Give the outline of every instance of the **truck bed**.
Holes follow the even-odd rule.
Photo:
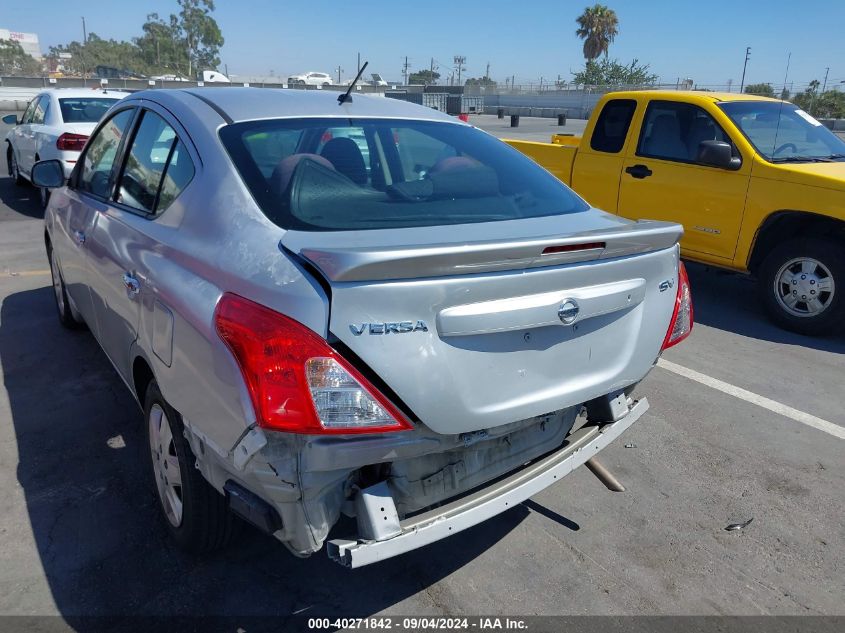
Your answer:
[[[577,145],[552,144],[545,142],[526,141],[513,139],[502,139],[507,143],[529,157],[567,185],[571,185],[572,169],[577,151]],[[576,144],[576,139],[580,140],[579,137],[571,137]]]

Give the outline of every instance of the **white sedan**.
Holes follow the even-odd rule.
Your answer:
[[[320,72],[307,72],[301,74],[288,77],[287,84],[298,85],[329,86],[334,84],[329,74]]]
[[[3,122],[14,126],[6,138],[6,152],[9,174],[17,184],[23,184],[25,180],[31,180],[31,171],[34,164],[40,160],[59,159],[62,163],[65,175],[69,177],[84,145],[100,119],[111,106],[130,93],[97,89],[51,89],[41,92],[33,98],[20,118],[13,114],[3,117]],[[46,206],[49,190],[41,190],[41,203]]]

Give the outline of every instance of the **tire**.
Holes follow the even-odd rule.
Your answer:
[[[184,430],[181,416],[165,401],[155,380],[151,380],[146,390],[144,408],[149,451],[150,470],[165,525],[173,540],[182,548],[193,553],[206,553],[222,548],[232,539],[235,527],[235,518],[228,509],[225,498],[208,483],[195,466],[196,458],[183,434]],[[178,473],[174,479],[173,472]]]
[[[15,185],[22,186],[26,184],[26,180],[20,173],[15,155],[10,144],[7,151],[7,159],[9,175],[14,181]]]
[[[63,279],[58,261],[54,253],[52,248],[48,246],[48,257],[50,264],[51,276],[54,293],[54,297],[57,309],[59,320],[62,326],[68,329],[79,329],[84,326],[84,323],[76,318],[73,313],[69,303],[66,288]]]
[[[815,336],[832,333],[845,322],[845,249],[840,242],[818,238],[797,238],[783,243],[774,248],[763,261],[759,273],[759,290],[762,302],[772,320],[782,328],[801,334]]]

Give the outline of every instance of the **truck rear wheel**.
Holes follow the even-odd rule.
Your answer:
[[[228,509],[225,498],[208,483],[195,466],[196,459],[185,437],[181,416],[164,400],[156,381],[152,380],[146,390],[145,412],[151,468],[160,508],[165,519],[165,524],[172,537],[180,547],[194,553],[209,552],[223,547],[231,540],[235,526],[235,518]]]
[[[831,333],[845,322],[845,250],[841,244],[831,240],[815,238],[798,238],[780,244],[768,254],[761,265],[759,276],[761,299],[773,321],[785,329],[807,335],[821,335]]]

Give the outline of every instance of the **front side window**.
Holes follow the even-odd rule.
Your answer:
[[[79,189],[101,198],[108,198],[111,194],[113,182],[113,167],[121,141],[126,133],[136,110],[128,109],[117,113],[104,125],[97,132],[88,142],[82,161],[82,169],[79,179]]]
[[[618,153],[623,148],[637,104],[636,100],[624,99],[615,99],[608,102],[601,111],[591,138],[590,145],[593,150],[611,153]]]
[[[719,107],[723,110],[763,157],[770,162],[815,162],[840,161],[845,159],[845,142],[839,138],[811,116],[791,103],[767,101],[737,101],[720,103]]]
[[[44,124],[49,104],[50,97],[47,95],[43,95],[38,100],[32,115],[32,124]]]
[[[234,164],[263,211],[274,222],[283,228],[319,231],[361,230],[489,222],[574,213],[590,208],[575,193],[527,157],[498,140],[472,127],[452,123],[410,120],[353,119],[308,119],[253,120],[223,127],[219,134]]]
[[[710,140],[725,142],[732,145],[731,140],[714,119],[700,107],[690,104],[665,101],[652,101],[647,109],[636,155],[680,162],[697,162],[701,142]]]
[[[164,210],[193,176],[194,171],[191,160],[183,145],[179,141],[173,128],[154,112],[144,111],[141,121],[134,136],[119,183],[117,201],[145,213],[152,213]]]
[[[62,119],[65,123],[91,123],[98,122],[110,107],[111,108],[119,99],[96,97],[79,97],[77,98],[60,98],[59,103]]]
[[[36,98],[31,101],[25,110],[23,115],[21,119],[21,124],[27,124],[32,122],[33,114],[39,99],[37,96]]]

